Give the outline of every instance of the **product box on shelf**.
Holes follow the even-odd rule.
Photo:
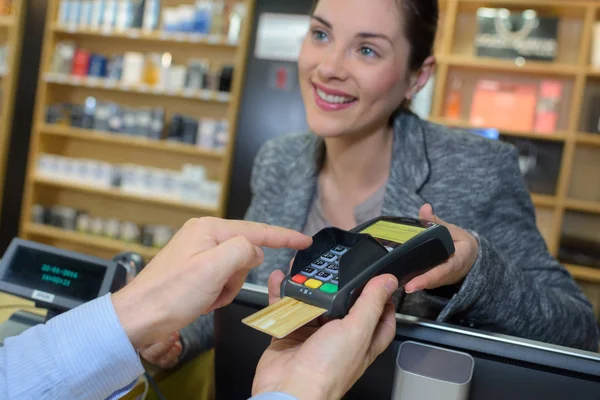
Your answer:
[[[509,137],[504,137],[502,140],[510,143],[517,148],[519,155],[519,167],[530,192],[546,195],[555,195],[559,177],[563,148],[562,144],[540,140],[534,140]]]
[[[186,64],[173,64],[173,56],[169,53],[151,53],[127,52],[123,54],[114,54],[110,56],[92,53],[85,49],[79,48],[72,42],[66,41],[57,43],[52,61],[51,68],[47,75],[47,81],[52,82],[79,84],[89,87],[96,87],[101,86],[108,89],[116,88],[127,91],[133,90],[145,93],[151,89],[154,93],[174,95],[179,95],[184,97],[225,102],[229,100],[235,68],[231,65],[223,65],[219,70],[211,71],[209,59],[188,59]]]
[[[477,13],[478,31],[475,38],[475,51],[477,56],[513,59],[520,57],[531,60],[554,61],[558,51],[558,31],[559,19],[555,17],[540,17],[536,11],[531,9],[520,12],[511,11],[504,8],[493,8],[481,7]]]
[[[472,103],[470,122],[475,127],[491,127],[504,130],[532,131],[536,112],[538,87],[534,84],[525,84],[484,79],[477,82]]]
[[[94,160],[72,158],[49,154],[41,154],[37,162],[37,175],[41,178],[93,187],[103,189],[117,189],[125,193],[150,198],[163,199],[209,207],[218,207],[221,190],[221,183],[217,181],[210,181],[207,177],[206,169],[200,165],[184,165],[181,171],[175,171],[130,164],[122,165],[116,165]]]
[[[125,32],[138,33],[143,32],[147,34],[154,32],[160,29],[165,36],[180,34],[206,37],[217,42],[226,39],[228,43],[236,44],[240,36],[243,22],[247,15],[246,5],[242,2],[232,3],[221,0],[200,0],[192,4],[184,4],[174,7],[162,7],[161,0],[60,0],[57,24],[72,31],[79,29],[86,30],[101,30],[107,34],[114,32],[121,33]]]
[[[88,97],[83,105],[73,104],[57,104],[48,106],[46,110],[46,124],[68,126],[80,129],[91,130],[138,137],[154,140],[162,140],[166,125],[168,128],[166,137],[167,141],[187,144],[208,150],[223,151],[229,142],[229,132],[230,128],[228,120],[219,120],[208,118],[200,119],[175,113],[167,125],[166,120],[166,111],[162,108],[151,108],[145,107],[135,108],[117,104],[99,102],[93,97]]]
[[[600,94],[597,94],[591,97],[589,107],[590,111],[590,115],[588,125],[586,130],[590,133],[600,134]]]
[[[56,227],[64,230],[124,241],[130,243],[137,243],[150,248],[163,248],[172,238],[175,231],[170,226],[155,224],[137,224],[130,221],[122,221],[116,218],[106,218],[93,215],[86,211],[64,206],[45,206],[38,204],[33,204],[31,211],[31,223]]]
[[[593,29],[592,46],[592,52],[591,63],[594,68],[600,69],[600,22],[596,22]]]
[[[559,106],[563,92],[563,83],[556,80],[544,80],[540,82],[539,98],[537,103],[537,107],[535,121],[534,132],[550,134],[556,131],[558,127],[559,111]]]

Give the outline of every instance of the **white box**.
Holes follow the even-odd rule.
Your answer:
[[[217,207],[219,203],[221,190],[221,183],[217,181],[205,181],[203,187],[204,185],[204,197],[203,195],[204,204],[211,207]]]
[[[118,9],[116,19],[116,31],[122,32],[130,28],[132,23],[133,17],[133,4],[131,0],[120,0],[118,5]]]
[[[205,167],[201,165],[185,164],[182,170],[182,175],[187,178],[199,181],[205,181],[207,173]]]
[[[132,164],[121,165],[121,184],[120,189],[125,192],[132,193],[140,193],[140,179],[141,179],[138,167]]]
[[[79,28],[83,29],[87,29],[90,27],[92,16],[92,0],[82,0],[81,11],[81,16],[79,22]]]
[[[56,156],[56,170],[55,175],[56,179],[61,180],[65,180],[67,179],[68,171],[69,165],[68,167],[69,160],[68,158],[60,156]]]
[[[68,25],[70,29],[75,28],[79,23],[81,18],[82,4],[82,0],[72,0],[69,9],[69,16],[67,25]]]
[[[106,5],[105,0],[93,0],[92,5],[91,19],[89,28],[93,30],[98,30],[102,26],[103,22],[105,6]]]
[[[592,58],[591,62],[593,67],[600,68],[600,22],[597,22],[594,26],[593,30],[592,47]]]
[[[93,171],[93,180],[89,182],[97,186],[104,188],[111,188],[114,174],[114,169],[112,165],[108,163],[95,161],[90,163],[91,170]]]
[[[38,159],[37,164],[37,174],[44,177],[53,177],[57,174],[58,168],[58,157],[50,154],[41,154]]]
[[[80,164],[80,160],[79,159],[69,158],[71,159],[66,159],[65,168],[65,179],[66,179],[73,182],[80,182],[78,179],[78,173]]]
[[[208,149],[214,149],[215,134],[218,122],[214,119],[208,119],[202,119],[199,123],[197,145],[198,147]]]
[[[59,8],[58,25],[61,26],[66,26],[68,23],[70,19],[70,10],[72,6],[72,0],[61,0]]]
[[[109,32],[112,31],[115,25],[118,8],[118,0],[106,0],[106,2],[102,19],[102,27],[105,32]]]
[[[140,53],[132,52],[127,52],[124,56],[123,66],[122,81],[123,85],[138,85],[142,82],[144,66],[145,58],[144,54]]]

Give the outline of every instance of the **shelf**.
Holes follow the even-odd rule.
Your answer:
[[[229,92],[218,92],[207,90],[191,90],[173,91],[162,88],[154,88],[142,85],[134,86],[125,85],[120,82],[113,80],[89,77],[80,77],[49,73],[45,73],[45,81],[50,84],[64,85],[78,87],[83,87],[123,92],[170,97],[199,100],[208,102],[229,103],[231,96]]]
[[[587,75],[591,77],[600,77],[600,68],[596,67],[590,66],[587,71]]]
[[[596,146],[600,146],[600,134],[578,133],[577,136],[577,142],[580,144],[591,145]]]
[[[532,193],[531,196],[534,205],[538,207],[555,207],[557,202],[555,197],[554,196],[544,195]]]
[[[451,66],[466,67],[470,68],[490,70],[510,72],[518,72],[536,74],[574,76],[581,71],[580,67],[576,65],[545,62],[528,61],[522,66],[516,65],[514,61],[483,57],[463,56],[455,55],[449,56],[441,56],[440,61]]]
[[[600,214],[600,202],[589,201],[577,200],[570,199],[566,201],[566,208],[570,210],[575,211],[590,213]]]
[[[124,241],[70,231],[50,226],[30,223],[26,225],[25,230],[26,234],[64,241],[86,246],[99,248],[116,253],[124,251],[132,251],[141,255],[145,258],[150,259],[156,256],[160,250],[148,247],[135,243],[129,243]]]
[[[141,203],[167,207],[189,211],[202,215],[215,215],[218,211],[217,209],[194,204],[189,204],[173,200],[126,193],[118,189],[109,189],[90,186],[78,183],[52,179],[38,176],[32,182],[41,185],[70,190],[121,200]]]
[[[46,124],[39,129],[43,134],[62,137],[84,141],[121,145],[125,145],[133,147],[177,154],[210,158],[220,159],[224,157],[224,153],[218,151],[202,149],[192,145],[162,140],[154,140],[138,137],[134,137],[121,134],[75,128],[67,126]]]
[[[55,25],[53,28],[54,32],[64,34],[101,37],[123,39],[157,42],[169,44],[178,43],[199,45],[197,44],[219,47],[225,47],[234,49],[238,47],[238,43],[229,42],[225,36],[221,35],[207,35],[188,33],[180,33],[161,31],[156,31],[148,33],[138,29],[130,29],[123,31],[108,31],[100,29],[96,30],[90,29],[83,29],[76,27],[63,26]]]
[[[499,129],[500,135],[538,140],[542,140],[562,142],[566,141],[567,134],[566,132],[560,131],[550,134],[546,134],[533,132],[506,130]],[[435,123],[451,127],[466,129],[486,129],[483,127],[477,127],[472,125],[466,121],[458,121],[441,118],[430,118],[431,121]]]
[[[600,269],[598,268],[582,266],[572,265],[566,265],[566,267],[573,277],[578,280],[590,282],[595,283],[600,283]]]

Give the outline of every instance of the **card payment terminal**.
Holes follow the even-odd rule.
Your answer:
[[[347,314],[368,281],[377,275],[392,274],[396,276],[401,287],[417,276],[444,262],[454,254],[455,249],[451,235],[446,227],[426,221],[399,217],[379,217],[348,231],[332,227],[323,229],[313,237],[313,244],[308,248],[297,253],[290,273],[281,284],[281,297],[290,297],[307,304],[328,310],[324,317],[331,318],[341,318]]]

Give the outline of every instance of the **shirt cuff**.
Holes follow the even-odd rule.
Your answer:
[[[281,392],[269,392],[271,393],[266,393],[260,394],[251,398],[251,399],[248,400],[297,400],[297,398],[288,394]]]
[[[74,398],[88,398],[92,392],[94,397],[106,398],[116,391],[129,386],[143,374],[144,369],[139,357],[126,334],[119,320],[111,300],[111,295],[107,294],[72,310],[48,322],[52,348],[61,353],[59,361],[62,365],[60,369],[69,377],[69,385]]]

